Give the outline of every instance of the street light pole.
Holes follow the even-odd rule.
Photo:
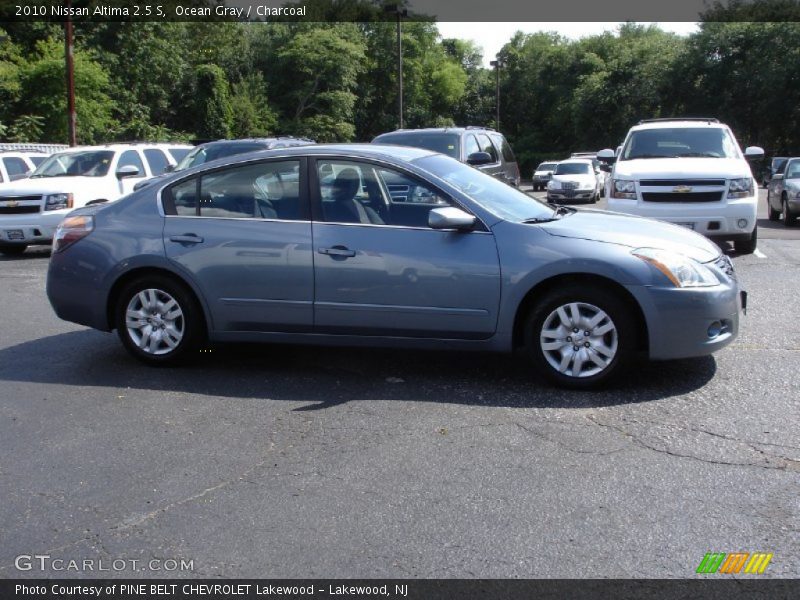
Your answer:
[[[404,125],[403,111],[403,68],[402,45],[402,33],[401,24],[402,18],[408,16],[408,10],[400,8],[398,4],[385,5],[384,12],[396,15],[397,51],[397,66],[398,88],[398,117],[399,129],[402,129]]]
[[[499,76],[500,68],[505,67],[505,62],[499,58],[499,55],[496,60],[490,61],[490,65],[495,68],[496,80],[496,114],[495,127],[499,132],[500,128],[500,93]]]
[[[77,145],[76,136],[76,122],[75,99],[73,48],[73,25],[70,15],[71,0],[66,0],[67,15],[65,25],[65,49],[66,69],[68,128],[69,145],[73,147]]]

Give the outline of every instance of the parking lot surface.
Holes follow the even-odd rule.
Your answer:
[[[19,555],[47,554],[60,559],[192,560],[192,570],[154,571],[148,566],[112,571],[101,576],[497,578],[562,577],[691,577],[707,552],[773,552],[766,576],[797,577],[800,572],[800,391],[797,374],[800,352],[797,301],[800,296],[800,226],[787,230],[762,220],[758,254],[732,257],[751,302],[737,341],[713,357],[640,365],[628,380],[602,392],[571,392],[550,387],[520,363],[502,355],[301,347],[218,346],[199,356],[195,365],[178,369],[150,369],[129,358],[115,337],[58,320],[43,293],[49,252],[34,248],[18,258],[0,259],[0,524],[0,577],[97,576],[97,572],[21,571],[14,565]]]

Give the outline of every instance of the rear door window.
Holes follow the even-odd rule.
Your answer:
[[[154,176],[163,174],[169,164],[166,156],[160,149],[145,149],[144,154],[150,168],[151,172]]]
[[[17,157],[5,157],[3,160],[10,181],[14,181],[25,177],[25,176],[30,167],[23,160]]]

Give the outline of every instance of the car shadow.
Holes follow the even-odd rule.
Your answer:
[[[22,261],[29,260],[49,259],[51,255],[51,249],[48,247],[34,248],[36,249],[30,248],[26,249],[22,254],[16,255],[7,255],[0,253],[0,262]]]
[[[608,389],[586,392],[565,390],[551,386],[530,370],[522,359],[512,360],[504,354],[363,348],[236,344],[208,347],[187,366],[171,368],[149,368],[127,355],[115,335],[91,330],[81,330],[37,339],[0,349],[0,381],[51,384],[66,386],[124,388],[220,396],[309,402],[295,411],[320,410],[359,400],[404,400],[502,407],[555,407],[586,408],[647,402],[684,394],[705,386],[715,375],[716,363],[713,357],[654,363],[637,364],[625,378]]]

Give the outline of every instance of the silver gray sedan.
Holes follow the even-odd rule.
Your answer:
[[[782,220],[785,226],[791,226],[800,214],[800,157],[787,158],[779,170],[772,177],[768,184],[767,197],[768,218],[772,221]]]
[[[556,384],[576,388],[596,387],[625,372],[637,355],[668,359],[706,355],[727,346],[737,335],[739,313],[746,297],[739,291],[732,264],[711,241],[682,227],[635,217],[544,204],[452,158],[421,149],[378,145],[328,145],[275,150],[235,156],[174,174],[116,202],[75,210],[58,228],[48,274],[46,293],[60,318],[105,331],[116,330],[123,345],[136,358],[153,365],[188,360],[208,342],[246,341],[383,346],[453,350],[521,351],[534,369]]]

